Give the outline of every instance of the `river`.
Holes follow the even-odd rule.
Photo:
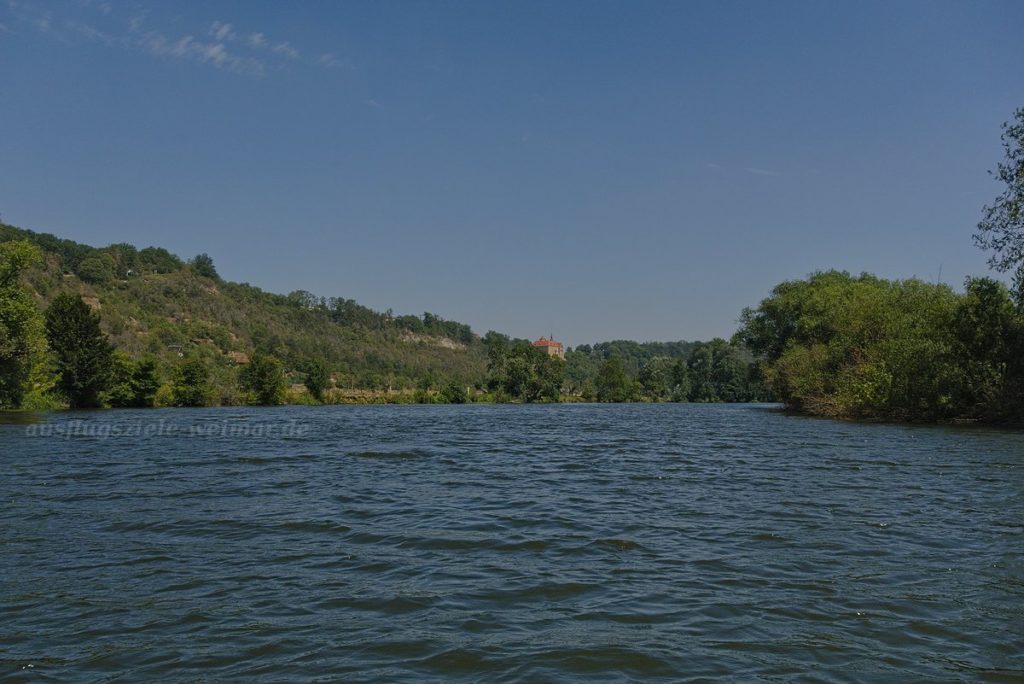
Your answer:
[[[146,410],[6,415],[0,423],[0,681],[673,681],[709,678],[836,681],[976,680],[1024,681],[1024,431],[848,423],[791,416],[763,405],[349,406]]]

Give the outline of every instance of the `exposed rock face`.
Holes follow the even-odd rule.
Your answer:
[[[401,334],[400,339],[406,342],[419,343],[440,347],[448,349],[459,350],[466,349],[466,345],[446,337],[440,337],[421,335],[406,331]]]

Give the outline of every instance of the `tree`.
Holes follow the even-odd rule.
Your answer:
[[[440,391],[440,398],[443,403],[456,404],[463,404],[468,402],[468,395],[465,386],[453,380],[446,384]]]
[[[181,260],[164,248],[154,247],[148,247],[139,251],[138,256],[138,264],[140,269],[144,271],[151,271],[157,273],[171,273],[182,268],[183,264]]]
[[[670,393],[671,401],[676,402],[685,402],[689,400],[691,389],[691,384],[687,362],[683,358],[676,361],[671,370],[670,379]]]
[[[58,375],[57,389],[65,395],[71,408],[93,408],[101,406],[101,396],[110,387],[113,358],[113,348],[100,328],[100,317],[77,295],[62,292],[51,304],[47,310],[45,324],[47,339],[55,358]]]
[[[1003,284],[990,278],[969,278],[966,284],[966,293],[958,304],[954,321],[954,327],[959,349],[961,393],[959,398],[963,413],[969,417],[992,420],[1005,419],[1019,419],[1024,416],[1024,319],[1016,311],[1009,293]]]
[[[255,354],[248,365],[242,371],[240,377],[242,388],[252,394],[252,403],[259,405],[277,405],[283,403],[286,389],[286,380],[282,363],[275,357],[265,354]]]
[[[558,401],[565,375],[565,362],[541,351],[525,340],[510,341],[506,337],[490,331],[484,339],[488,347],[488,370],[487,387],[502,397],[528,402],[545,401]]]
[[[115,275],[116,265],[112,256],[105,252],[97,251],[83,259],[80,263],[77,269],[77,273],[82,280],[93,284],[101,284],[106,283],[114,279]]]
[[[915,280],[889,281],[865,274],[854,278],[845,272],[814,273],[807,280],[778,287],[757,309],[744,314],[744,327],[737,336],[761,356],[765,377],[778,397],[791,407],[811,413],[838,417],[939,421],[957,418],[1004,420],[1024,414],[1020,359],[1024,358],[1024,327],[1005,287],[990,278],[968,281],[966,294],[958,294],[949,287]],[[727,372],[731,362],[735,375],[739,367],[732,361],[722,366]]]
[[[114,352],[111,386],[107,394],[107,402],[114,407],[152,407],[160,383],[155,360],[145,359],[137,362],[133,361],[123,352]]]
[[[322,401],[324,392],[328,387],[330,380],[330,375],[326,365],[321,359],[315,359],[308,363],[306,369],[306,377],[304,381],[305,386],[312,397],[318,401]]]
[[[212,391],[209,380],[210,372],[206,364],[200,359],[190,359],[179,365],[175,371],[172,387],[172,400],[175,406],[186,407],[193,407],[204,406],[209,403]]]
[[[1006,186],[1004,190],[991,205],[984,208],[984,215],[974,236],[975,243],[980,247],[993,252],[988,264],[1002,272],[1015,270],[1015,281],[1019,302],[1024,303],[1024,107],[1014,112],[1014,121],[1004,123],[1002,139],[1005,150],[1005,159],[997,165],[997,170],[993,175]]]
[[[42,256],[40,249],[26,241],[9,241],[0,244],[0,408],[18,408],[27,390],[32,370],[40,361],[45,345],[43,318],[31,296],[19,283],[20,276],[27,269],[41,262]]]
[[[135,363],[130,382],[133,398],[133,405],[137,407],[150,407],[154,405],[156,395],[160,386],[160,379],[156,361],[152,359],[144,359]]]
[[[670,388],[672,384],[672,375],[675,364],[669,357],[655,357],[641,367],[638,378],[645,397],[653,401],[661,401],[670,396]]]
[[[564,381],[565,371],[565,361],[538,350],[531,345],[530,350],[533,360],[523,399],[528,402],[546,401],[557,402],[560,398],[561,388]]]
[[[195,273],[198,275],[216,280],[219,280],[219,276],[215,268],[213,260],[207,253],[201,253],[193,258],[189,263]]]
[[[632,384],[625,371],[622,361],[617,357],[613,357],[606,360],[599,369],[596,383],[597,399],[601,402],[621,402],[628,401],[632,394]]]

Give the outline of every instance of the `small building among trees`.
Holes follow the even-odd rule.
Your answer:
[[[553,337],[547,338],[543,337],[533,342],[533,346],[538,348],[549,356],[555,357],[564,360],[565,353],[563,344],[553,339]]]

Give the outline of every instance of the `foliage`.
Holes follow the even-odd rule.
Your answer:
[[[587,400],[596,398],[600,401],[659,401],[742,402],[769,399],[769,394],[762,385],[751,355],[743,346],[716,339],[709,342],[640,343],[625,341],[580,346],[567,352],[566,356],[569,393]],[[618,363],[609,366],[608,361],[614,358]]]
[[[1019,302],[1024,303],[1024,107],[1014,112],[1014,121],[1004,123],[1002,138],[1005,151],[1005,159],[997,165],[995,176],[1006,187],[991,206],[985,206],[983,219],[979,222],[974,239],[978,246],[993,252],[989,264],[1000,271],[1014,270]]]
[[[61,293],[51,304],[46,313],[45,326],[48,343],[54,355],[58,376],[57,389],[66,397],[71,408],[94,408],[102,405],[101,396],[110,387],[114,348],[100,328],[100,319],[80,297],[67,293]]]
[[[565,362],[559,358],[550,356],[525,340],[510,341],[507,337],[491,331],[485,339],[488,344],[488,368],[487,387],[502,398],[527,402],[559,401],[565,374]]]
[[[265,354],[257,354],[252,357],[250,363],[241,371],[240,378],[242,388],[251,394],[251,403],[258,405],[277,405],[283,402],[286,390],[286,380],[282,363],[275,357]]]
[[[1021,394],[1021,312],[1014,308],[1006,287],[990,279],[971,279],[963,296],[943,285],[928,284],[918,280],[888,281],[866,274],[856,277],[840,271],[815,273],[806,280],[782,283],[756,310],[745,310],[737,337],[762,358],[764,376],[779,398],[795,409],[828,416],[909,420],[948,420],[956,418],[1002,420],[1019,418],[1024,412],[1024,399]]]
[[[323,401],[323,396],[330,383],[330,374],[326,365],[321,359],[314,359],[309,362],[306,367],[306,375],[304,384],[310,396],[318,402]]]
[[[427,312],[421,316],[394,316],[391,311],[377,312],[343,297],[320,297],[302,290],[283,295],[265,292],[248,284],[217,281],[215,288],[201,272],[204,260],[186,264],[163,248],[118,244],[97,248],[0,224],[0,242],[23,238],[45,249],[47,266],[28,270],[27,281],[44,302],[65,291],[103,300],[102,327],[114,344],[132,359],[153,358],[159,367],[174,368],[185,358],[202,361],[206,368],[205,390],[197,397],[175,382],[176,370],[158,393],[157,404],[237,404],[255,400],[240,384],[240,371],[254,354],[273,355],[288,368],[301,369],[300,380],[312,381],[311,398],[322,381],[322,401],[369,401],[377,395],[354,390],[378,392],[382,401],[435,401],[448,383],[474,389],[473,398],[506,401],[557,401],[563,396],[595,400],[597,375],[606,358],[618,357],[630,382],[629,398],[650,401],[687,401],[691,399],[690,357],[700,342],[640,343],[622,340],[568,349],[565,362],[543,355],[526,340],[514,340],[493,331],[479,338],[467,326]],[[62,278],[61,273],[78,272],[82,262],[97,255],[105,263],[113,262],[113,278],[99,282]],[[712,384],[703,400],[761,396],[756,377],[743,392],[724,392]],[[737,347],[736,356],[748,363],[747,369],[725,363],[750,381],[748,352]],[[711,381],[729,385],[720,371]],[[112,390],[109,401],[121,402],[120,395]],[[319,374],[318,364],[334,373]],[[719,365],[730,356],[718,353]]]
[[[468,402],[469,398],[465,386],[454,381],[450,381],[440,390],[439,398],[443,403],[454,404],[463,404]]]
[[[84,258],[79,265],[77,271],[78,275],[85,281],[89,283],[98,284],[106,283],[114,279],[115,275],[116,264],[113,258],[109,253],[98,251]]]
[[[173,273],[182,269],[184,265],[180,258],[172,254],[164,248],[156,247],[148,247],[138,251],[138,271],[140,275],[144,273],[161,274]]]
[[[114,407],[153,407],[160,384],[160,380],[155,359],[143,359],[136,362],[122,352],[114,352],[111,386],[107,393],[107,403]]]
[[[628,401],[633,397],[634,385],[627,375],[622,362],[618,357],[613,357],[606,360],[600,367],[595,384],[596,388],[597,400],[601,402],[623,402]]]
[[[207,253],[201,253],[190,260],[189,264],[194,272],[199,276],[218,280],[219,276],[215,268],[213,260]]]
[[[319,298],[309,293],[273,294],[247,284],[218,281],[216,288],[167,250],[153,246],[138,250],[124,243],[99,249],[0,223],[0,245],[12,240],[26,240],[45,250],[46,266],[28,271],[29,286],[46,302],[63,290],[103,300],[103,328],[114,344],[134,359],[154,356],[162,366],[173,367],[182,356],[201,356],[210,367],[211,402],[244,402],[238,391],[234,355],[271,354],[291,368],[304,368],[311,359],[320,359],[333,370],[339,389],[412,389],[427,374],[473,386],[484,382],[486,367],[485,347],[465,324],[446,321],[433,314],[415,318],[419,331],[414,335],[389,312],[378,313],[351,300],[337,297]],[[75,272],[82,260],[95,253],[109,254],[116,264],[114,280],[94,283],[61,277],[63,273]]]
[[[18,408],[29,388],[32,371],[40,361],[45,345],[43,319],[31,295],[20,283],[20,278],[25,270],[41,262],[42,254],[39,248],[26,241],[11,241],[0,244],[0,408]]]
[[[210,369],[201,359],[195,358],[184,361],[176,367],[171,390],[171,400],[174,406],[189,407],[205,406],[209,404],[213,393],[213,389],[210,384]]]

